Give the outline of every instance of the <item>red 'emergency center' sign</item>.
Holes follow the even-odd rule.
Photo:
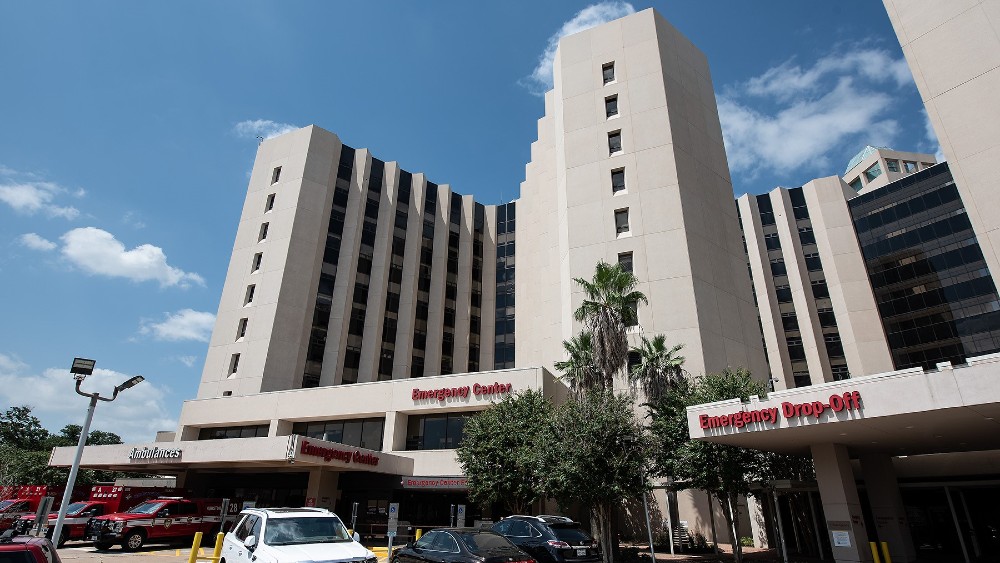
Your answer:
[[[787,419],[797,417],[812,416],[817,419],[828,409],[833,412],[855,411],[860,409],[861,401],[861,394],[857,391],[850,391],[839,395],[831,395],[826,403],[819,401],[800,403],[783,402],[780,409],[776,407],[746,411],[741,411],[730,414],[715,416],[704,414],[699,415],[699,426],[703,429],[726,427],[742,428],[748,424],[760,422],[777,423],[780,415]]]
[[[512,383],[496,383],[485,385],[477,383],[472,386],[468,386],[423,390],[415,388],[412,391],[411,396],[413,400],[432,399],[436,399],[439,401],[444,401],[448,398],[455,397],[465,398],[469,396],[470,390],[478,398],[485,396],[507,393],[512,392]]]

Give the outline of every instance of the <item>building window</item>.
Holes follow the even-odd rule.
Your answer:
[[[231,357],[228,373],[230,376],[236,374],[238,370],[238,368],[240,357],[240,353],[234,353]]]
[[[616,233],[620,234],[630,232],[629,223],[628,208],[617,210],[614,213],[616,229]]]
[[[612,189],[613,193],[617,193],[626,189],[625,182],[625,171],[624,167],[619,169],[613,170],[611,172],[611,177]]]
[[[271,180],[271,184],[275,184],[279,181],[282,168],[281,166],[280,166],[273,168]]]
[[[764,238],[765,246],[767,250],[779,250],[781,247],[778,233],[765,233]]]
[[[608,132],[608,140],[609,154],[615,154],[621,152],[622,148],[621,131]]]
[[[247,288],[244,301],[244,306],[251,304],[253,302],[255,290],[255,284],[250,284]]]
[[[618,95],[613,95],[605,98],[605,105],[606,117],[610,118],[618,115]]]
[[[851,378],[848,368],[848,366],[844,364],[838,365],[832,365],[831,370],[832,376],[834,381],[839,381]]]
[[[886,165],[887,171],[892,172],[900,172],[899,161],[894,159],[886,159]]]
[[[780,258],[770,260],[770,266],[772,275],[777,276],[786,275],[787,273],[786,267],[783,259]]]
[[[822,265],[820,257],[818,253],[809,253],[804,255],[805,263],[808,271],[822,271]]]
[[[864,171],[864,175],[868,182],[870,182],[882,175],[882,171],[880,166],[877,162]]]
[[[797,322],[797,318],[795,312],[787,312],[781,314],[782,325],[784,331],[795,331],[799,330],[799,326]]]
[[[789,285],[785,285],[775,286],[775,292],[777,300],[780,303],[793,302],[792,293]]]
[[[303,422],[298,422],[293,425],[292,433],[310,438],[340,443],[351,446],[366,448],[370,450],[381,451],[383,439],[384,418],[367,418],[362,419]]]
[[[406,450],[428,450],[451,449],[457,448],[462,439],[465,423],[474,413],[446,413],[421,416],[410,416],[408,420]]]
[[[793,376],[794,384],[796,388],[803,387],[811,385],[811,382],[808,371],[804,372],[793,372]]]
[[[223,397],[227,397],[232,396],[232,391],[230,390],[226,390],[228,391],[223,391],[222,395]]]
[[[911,173],[916,172],[918,168],[916,162],[908,161],[903,161],[904,169],[906,173]]]
[[[228,439],[239,438],[268,437],[269,424],[259,425],[223,427],[204,428],[200,429],[198,440]],[[225,396],[231,396],[231,392],[227,392],[230,394]]]
[[[813,231],[812,227],[799,227],[798,229],[800,241],[802,245],[815,244],[816,240],[814,231]]]
[[[265,209],[265,213],[273,210],[276,194],[271,193],[267,196],[266,200]]]
[[[607,84],[611,83],[615,81],[615,67],[614,62],[603,64],[602,68],[603,80],[603,84]]]
[[[238,324],[237,336],[236,337],[237,340],[241,339],[245,337],[248,323],[248,318],[241,318]]]
[[[625,319],[625,327],[633,327],[638,326],[639,322],[638,309],[638,303],[635,301],[630,301],[627,306],[631,312],[629,318]]]
[[[934,163],[921,162],[921,168],[924,169],[934,166]]]
[[[862,190],[863,186],[862,180],[860,176],[849,182],[849,185],[854,191],[859,192]]]
[[[259,233],[258,242],[260,242],[266,239],[268,233],[269,223],[266,222],[261,225]]]
[[[618,253],[618,262],[623,270],[630,273],[634,273],[633,268],[633,253],[631,252]]]
[[[262,260],[262,253],[256,253],[253,258],[251,272],[256,272],[261,268]]]
[[[818,299],[830,297],[828,286],[825,280],[812,280],[811,284],[814,297]]]

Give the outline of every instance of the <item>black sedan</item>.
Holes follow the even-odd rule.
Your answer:
[[[428,531],[419,539],[394,552],[391,563],[536,563],[531,557],[516,547],[508,540],[495,532],[473,528],[439,528]]]

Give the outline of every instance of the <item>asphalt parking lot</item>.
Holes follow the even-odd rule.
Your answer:
[[[155,544],[147,546],[135,552],[127,552],[116,546],[109,550],[99,551],[90,542],[70,542],[65,547],[58,550],[59,557],[66,563],[98,563],[102,562],[125,563],[132,563],[145,562],[158,563],[187,562],[191,552],[191,545],[178,543],[168,544]],[[212,554],[214,544],[207,547],[202,547],[198,555],[199,560],[207,561]],[[380,563],[385,561],[384,557],[380,557]]]

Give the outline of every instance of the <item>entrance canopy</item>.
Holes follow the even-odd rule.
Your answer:
[[[136,471],[167,474],[180,473],[189,469],[210,469],[214,468],[256,470],[263,468],[285,469],[326,468],[333,470],[358,471],[399,475],[412,475],[414,461],[410,458],[297,435],[268,437],[90,446],[84,449],[81,467],[96,469],[123,471]],[[49,466],[71,466],[75,447],[60,447],[53,450]]]
[[[854,453],[877,452],[896,456],[1000,449],[1000,354],[971,359],[964,365],[940,364],[936,370],[926,372],[918,368],[769,393],[766,399],[751,397],[747,404],[737,399],[687,407],[689,431],[692,438],[774,452],[806,454],[814,444],[842,444]]]

